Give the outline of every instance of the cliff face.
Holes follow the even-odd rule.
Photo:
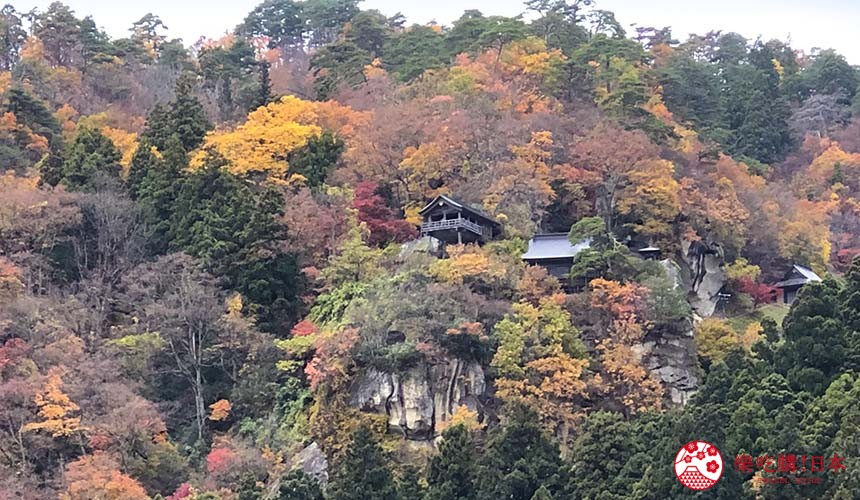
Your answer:
[[[368,369],[356,379],[351,396],[351,401],[354,406],[363,410],[388,415],[389,430],[402,432],[407,438],[418,440],[432,439],[437,433],[441,423],[447,421],[459,406],[465,406],[474,411],[479,409],[478,397],[485,392],[486,386],[483,368],[477,363],[454,358],[446,358],[434,364],[422,363],[402,374],[382,372],[375,369]]]
[[[688,299],[693,310],[699,318],[708,318],[714,313],[719,300],[718,294],[725,284],[727,279],[723,266],[723,260],[722,249],[718,244],[701,241],[692,241],[684,240],[681,247],[680,272],[679,276],[688,292]]]

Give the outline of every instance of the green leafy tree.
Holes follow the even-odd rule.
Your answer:
[[[450,54],[446,51],[444,35],[428,26],[413,25],[402,32],[392,37],[388,40],[384,49],[385,56],[383,62],[388,71],[394,74],[402,81],[410,81],[422,75],[426,70],[444,67],[450,60]]]

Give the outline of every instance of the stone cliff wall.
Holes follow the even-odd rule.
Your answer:
[[[486,384],[483,370],[479,363],[450,358],[432,364],[422,363],[403,373],[389,373],[370,368],[355,379],[351,395],[352,405],[363,410],[388,415],[389,430],[402,432],[409,439],[432,439],[438,432],[441,423],[447,421],[459,406],[465,406],[474,411],[479,411],[478,397],[485,392]]]

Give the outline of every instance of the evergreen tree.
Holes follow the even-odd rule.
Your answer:
[[[270,63],[263,61],[259,65],[259,71],[258,94],[256,98],[252,103],[249,111],[252,111],[262,106],[269,104],[272,100],[272,91],[270,75]]]
[[[171,238],[171,225],[176,205],[176,199],[184,181],[183,170],[188,162],[178,136],[174,135],[167,142],[162,158],[155,157],[146,141],[142,141],[133,157],[127,183],[130,194],[141,205],[144,219],[149,231],[147,246],[150,253],[156,255],[166,252]]]
[[[553,496],[546,487],[542,485],[535,493],[531,498],[531,500],[554,500]]]
[[[177,134],[185,151],[190,151],[202,144],[205,135],[212,127],[199,100],[193,94],[195,77],[193,73],[186,73],[177,80],[175,99],[170,103],[169,116],[172,127],[172,131]]]
[[[467,500],[475,497],[476,489],[475,460],[474,449],[468,429],[463,425],[456,425],[446,430],[443,434],[443,439],[439,447],[439,453],[430,460],[427,478],[429,485],[425,498],[427,500]]]
[[[24,89],[16,87],[7,90],[6,99],[6,111],[12,112],[15,116],[17,121],[27,126],[35,133],[46,137],[50,141],[60,134],[60,127],[58,121],[44,103],[40,100],[34,97]]]
[[[121,154],[112,141],[103,135],[100,131],[90,128],[85,128],[80,131],[75,139],[68,147],[64,156],[62,170],[62,183],[71,190],[86,190],[93,189],[98,181],[105,178],[110,179],[119,179],[121,168],[120,164]]]
[[[141,135],[141,141],[145,141],[163,152],[167,147],[167,143],[172,136],[176,135],[185,151],[189,152],[202,144],[206,133],[212,128],[201,103],[194,94],[195,76],[191,73],[185,73],[176,82],[174,99],[166,105],[156,104],[147,118],[146,128]]]
[[[328,500],[397,500],[396,490],[382,450],[376,441],[370,428],[366,425],[361,425],[354,434],[351,444],[335,468],[333,476],[328,488]]]
[[[146,126],[140,137],[140,143],[146,142],[155,147],[161,151],[166,147],[167,140],[174,134],[173,125],[167,107],[157,103],[152,109],[147,117]]]
[[[804,390],[816,395],[822,393],[834,376],[841,371],[846,354],[845,332],[841,316],[841,305],[839,300],[841,285],[833,279],[827,279],[821,283],[810,283],[803,287],[783,324],[785,341],[777,353],[777,369],[784,375],[795,390]]]
[[[243,294],[249,301],[249,312],[256,314],[261,328],[269,329],[286,324],[295,319],[301,282],[295,256],[282,252],[280,245],[286,228],[277,221],[283,208],[283,200],[280,193],[269,187],[257,192],[250,184],[230,173],[224,167],[227,161],[213,154],[206,159],[203,167],[192,173],[182,182],[172,206],[168,205],[168,196],[175,170],[167,169],[153,190],[159,193],[160,206],[166,212],[171,209],[168,240],[170,248],[183,251],[199,259],[212,274],[224,277],[226,286]]]
[[[622,470],[633,454],[630,430],[621,413],[600,411],[590,414],[574,444],[572,453],[573,461],[569,476],[568,491],[572,498],[589,498],[622,499],[625,491],[630,485],[628,480],[622,476]]]
[[[281,480],[278,492],[277,500],[323,500],[324,496],[322,490],[318,481],[299,470],[294,470],[287,475]]]
[[[840,298],[842,318],[845,329],[846,341],[846,349],[845,370],[860,371],[860,258],[855,258],[845,278],[845,284],[840,293]]]
[[[405,465],[397,481],[397,492],[399,500],[408,500],[413,499],[418,500],[423,499],[425,493],[419,481],[419,472],[417,467],[410,465]]]
[[[339,160],[344,148],[344,143],[328,130],[319,135],[311,137],[304,146],[290,153],[288,160],[290,171],[304,176],[307,180],[307,184],[311,187],[317,187],[322,185]]]
[[[542,485],[552,492],[557,490],[561,463],[559,448],[544,433],[535,414],[526,408],[517,406],[509,410],[508,421],[505,425],[495,431],[491,437],[480,464],[478,499],[483,500],[509,499],[514,500],[529,500]]]

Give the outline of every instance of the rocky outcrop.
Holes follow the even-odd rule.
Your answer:
[[[435,256],[440,256],[442,252],[442,242],[435,238],[428,236],[424,236],[417,239],[401,244],[400,251],[398,255],[398,260],[402,262],[406,260],[411,256],[415,254],[427,254]]]
[[[692,321],[686,319],[666,325],[650,333],[639,348],[639,353],[643,360],[645,367],[658,376],[663,383],[666,390],[666,402],[675,405],[684,405],[698,388],[698,363]],[[690,291],[685,281],[683,268],[670,259],[660,261],[669,279],[673,282],[675,287]]]
[[[698,387],[698,363],[692,328],[688,321],[686,325],[676,325],[679,327],[649,334],[640,347],[644,366],[650,371],[658,376],[663,383],[665,388],[666,402],[676,406],[686,404]]]
[[[352,405],[363,410],[388,415],[389,430],[403,433],[409,439],[424,440],[433,438],[443,422],[447,421],[458,407],[465,406],[474,411],[479,411],[478,397],[486,391],[484,373],[479,363],[450,358],[432,364],[422,363],[403,373],[389,373],[370,368],[356,378],[351,395]]]
[[[324,484],[328,481],[328,463],[325,455],[316,442],[312,442],[294,457],[294,468],[302,470],[306,474]]]
[[[701,318],[710,317],[714,312],[719,300],[719,293],[726,282],[726,276],[723,266],[723,255],[722,248],[716,243],[708,243],[704,241],[684,241],[681,246],[680,275],[688,294],[688,300],[695,313]]]

